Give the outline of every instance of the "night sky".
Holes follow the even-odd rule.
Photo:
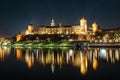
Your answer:
[[[81,0],[0,0],[0,34],[1,32],[4,33],[16,34],[21,30],[23,30],[27,28],[27,25],[31,23],[32,24],[36,26],[36,27],[40,25],[50,25],[51,19],[52,18],[54,18],[57,25],[60,21],[63,25],[69,25],[79,24],[79,20],[83,17],[85,17],[88,21],[88,26],[91,26],[94,21],[95,21],[103,28],[113,28],[120,27],[120,4],[119,0]]]

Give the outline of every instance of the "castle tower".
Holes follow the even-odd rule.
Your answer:
[[[31,34],[32,33],[34,29],[34,25],[33,24],[29,24],[28,26],[28,30]]]
[[[55,26],[55,22],[53,18],[52,17],[51,26]]]
[[[29,24],[27,30],[26,29],[25,35],[34,34],[34,25],[33,24]]]
[[[22,40],[22,35],[20,34],[19,33],[16,37],[16,41],[18,41]]]
[[[86,33],[87,31],[87,20],[83,17],[80,21],[80,28],[81,26]]]
[[[99,28],[98,24],[95,22],[92,24],[92,30],[93,32],[97,32]]]

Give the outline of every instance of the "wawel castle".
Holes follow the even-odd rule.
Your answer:
[[[93,22],[89,28],[87,25],[87,20],[85,18],[81,18],[83,19],[80,19],[80,24],[76,25],[62,25],[60,22],[59,25],[56,25],[54,19],[51,20],[51,25],[49,26],[38,26],[36,29],[35,26],[33,24],[29,24],[27,28],[27,30],[21,31],[19,33],[16,37],[16,41],[27,40],[40,41],[49,40],[53,41],[51,40],[55,41],[53,40],[59,40],[57,41],[62,40],[66,41],[69,40],[81,40],[96,41],[100,40],[103,41],[104,39],[104,41],[108,40],[106,41],[110,40],[108,41],[114,40],[110,37],[113,35],[114,37],[114,33],[112,33],[110,32],[114,30],[102,30],[99,25],[95,22]],[[118,37],[118,41],[120,40]],[[117,30],[118,32],[120,31],[118,30]],[[119,38],[119,33],[118,36]]]

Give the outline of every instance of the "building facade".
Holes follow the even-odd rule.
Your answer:
[[[87,40],[85,39],[89,40],[93,40],[90,38],[94,37],[92,36],[95,35],[96,32],[100,32],[103,30],[101,30],[96,22],[91,25],[93,26],[88,28],[87,24],[87,20],[85,18],[81,18],[83,19],[80,19],[80,24],[76,25],[64,25],[60,24],[56,26],[55,23],[54,19],[52,19],[51,24],[50,26],[39,26],[39,27],[35,29],[34,25],[30,24],[28,26],[27,30],[24,30],[26,31],[20,33],[19,36],[16,37],[20,39],[17,39],[17,41],[21,41],[19,40],[23,38],[19,38],[27,35],[33,35],[35,34],[44,35],[48,34],[46,35],[75,35],[79,36],[75,39],[80,40]],[[23,36],[20,36],[21,35]]]

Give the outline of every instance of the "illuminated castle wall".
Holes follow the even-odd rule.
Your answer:
[[[34,32],[34,26],[32,24],[28,25],[28,29],[26,30],[25,35],[33,34],[37,33],[38,34],[86,34],[88,29],[87,24],[87,20],[84,18],[83,17],[80,21],[80,24],[78,25],[64,25],[66,26],[60,25],[56,26],[55,23],[54,19],[52,19],[51,24],[50,26],[39,26],[39,29],[38,27],[37,32]],[[99,26],[95,23],[94,23],[92,28],[96,28],[92,30],[94,31],[94,32],[98,30],[97,26],[98,27]]]
[[[76,25],[64,25],[60,24],[56,26],[55,23],[54,19],[52,19],[51,24],[50,26],[39,26],[39,27],[35,29],[34,25],[30,24],[28,26],[27,30],[24,31],[26,32],[20,32],[22,33],[18,35],[20,36],[17,36],[17,41],[18,41],[23,38],[21,37],[25,35],[43,34],[56,34],[69,35],[73,35],[71,34],[76,35],[78,35],[78,39],[80,40],[84,38],[85,36],[86,38],[86,35],[92,34],[92,35],[98,31],[100,31],[100,29],[97,23],[95,22],[93,23],[91,28],[88,28],[87,24],[87,20],[85,18],[81,18],[83,19],[80,19],[80,24]],[[92,38],[87,38],[88,40]],[[21,36],[19,35],[23,35]]]

